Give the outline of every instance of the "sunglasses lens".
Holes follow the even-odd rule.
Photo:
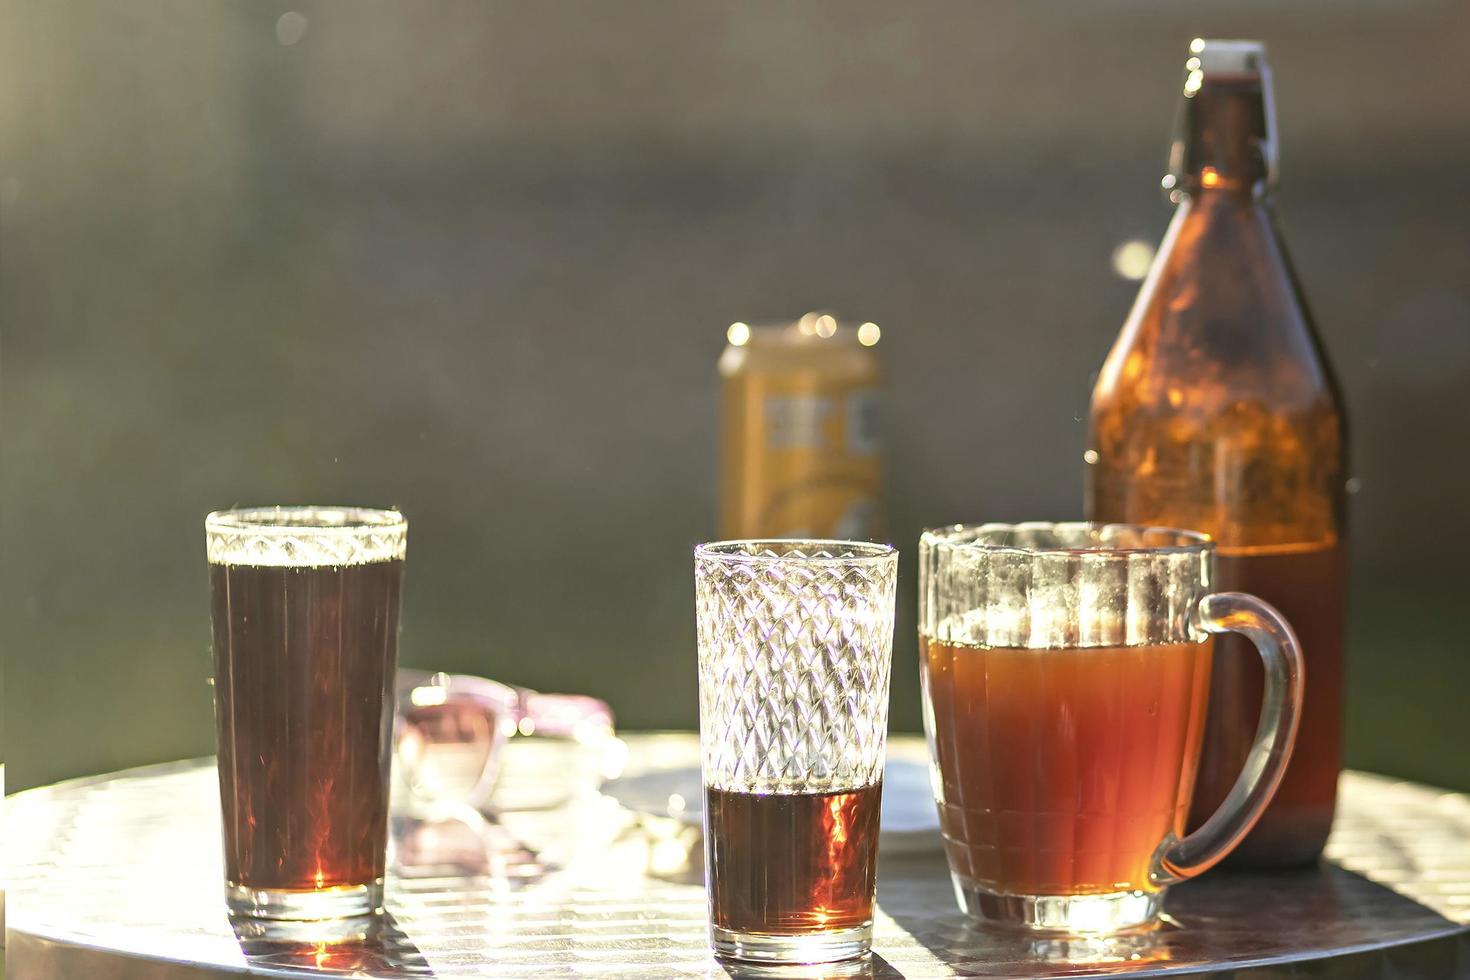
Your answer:
[[[473,698],[449,695],[441,703],[410,707],[402,712],[398,748],[398,759],[410,788],[422,799],[438,802],[461,802],[475,805],[482,801],[475,799],[493,780],[499,745],[502,739],[500,711]]]

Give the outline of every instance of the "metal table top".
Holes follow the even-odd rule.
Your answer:
[[[78,780],[17,794],[7,801],[8,969],[11,980],[66,978],[189,978],[243,975],[395,977],[632,977],[745,975],[714,962],[706,948],[704,891],[698,881],[649,875],[660,848],[678,848],[678,842],[649,836],[610,798],[594,795],[556,810],[510,815],[487,836],[471,835],[463,824],[426,825],[395,819],[396,872],[390,873],[388,914],[374,935],[342,944],[266,941],[233,932],[222,907],[216,780],[212,760],[197,760]],[[1323,868],[1279,875],[1212,874],[1171,891],[1166,924],[1149,935],[1111,940],[1044,940],[978,930],[956,911],[940,852],[882,857],[874,957],[858,974],[879,977],[1167,975],[1425,977],[1470,975],[1470,797],[1356,772],[1343,777],[1341,811]],[[631,736],[627,771],[688,764],[697,758],[693,735]]]

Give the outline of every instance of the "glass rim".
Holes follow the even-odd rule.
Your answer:
[[[336,505],[275,506],[235,508],[211,512],[205,518],[206,529],[211,532],[262,534],[277,531],[296,535],[349,536],[366,532],[377,533],[407,526],[407,521],[399,510]]]
[[[1206,533],[1177,527],[1117,522],[1059,521],[1011,522],[961,523],[924,529],[920,537],[920,546],[939,546],[977,554],[1006,554],[1027,556],[1052,555],[1071,557],[1103,557],[1141,554],[1160,555],[1214,552],[1216,544],[1212,536]],[[1094,534],[1113,529],[1136,532],[1139,536],[1152,535],[1173,539],[1173,543],[1120,546],[1100,544],[1090,547],[1066,547],[1059,545],[1031,545],[1007,544],[976,540],[975,536],[988,533],[1012,533],[1018,531],[1053,531],[1070,530]]]
[[[697,544],[694,550],[695,558],[729,563],[774,564],[785,562],[796,562],[825,565],[875,564],[898,558],[898,551],[894,546],[884,543],[839,539],[809,538],[751,538],[722,540]],[[793,556],[788,552],[804,549],[850,552],[846,554],[825,554]],[[786,549],[787,554],[764,554],[760,551]]]
[[[405,559],[408,522],[398,510],[354,507],[309,505],[240,508],[210,513],[205,520],[206,556],[211,565],[232,566],[310,567],[359,565]]]

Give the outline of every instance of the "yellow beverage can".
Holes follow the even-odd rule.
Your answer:
[[[881,506],[882,460],[879,419],[882,372],[874,347],[881,335],[876,323],[840,324],[832,315],[811,313],[794,323],[769,326],[731,325],[718,367],[722,380],[721,439],[721,535],[726,538],[807,537],[877,540],[885,529]]]

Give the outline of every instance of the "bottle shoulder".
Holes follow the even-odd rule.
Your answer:
[[[1207,197],[1184,203],[1176,213],[1156,260],[1100,373],[1094,401],[1127,395],[1129,400],[1178,408],[1180,399],[1218,403],[1218,409],[1243,400],[1300,408],[1339,404],[1334,378],[1269,209],[1261,204]]]

